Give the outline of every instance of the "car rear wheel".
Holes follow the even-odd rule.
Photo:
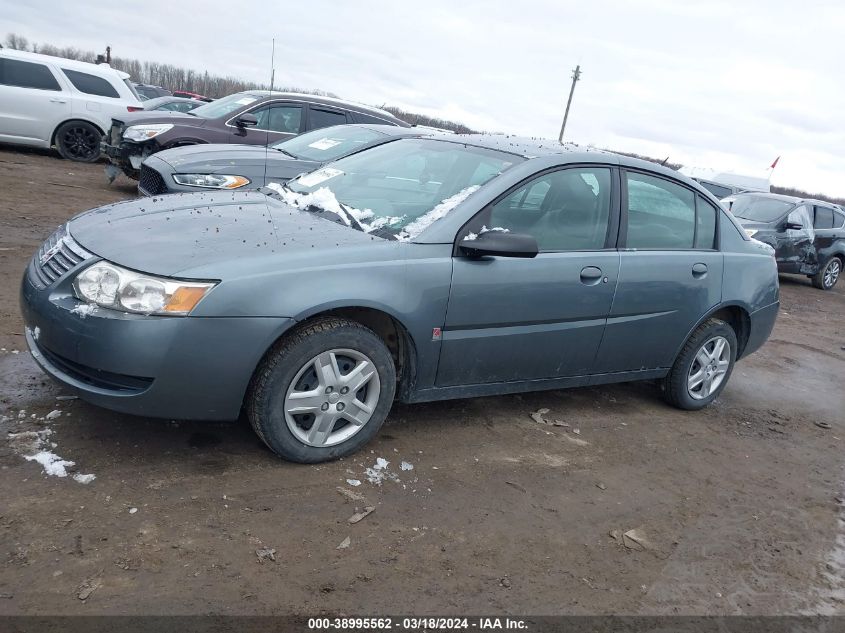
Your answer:
[[[269,448],[285,459],[302,463],[314,463],[336,459],[357,451],[377,433],[391,408],[396,389],[396,373],[392,356],[382,340],[371,330],[356,322],[338,318],[323,318],[308,324],[281,340],[265,358],[254,377],[247,399],[247,413],[254,430]]]
[[[832,257],[828,262],[825,267],[820,270],[817,274],[811,277],[813,285],[819,289],[830,290],[834,287],[840,276],[842,271],[842,261],[837,257]]]
[[[71,121],[60,126],[56,132],[55,141],[59,153],[63,158],[74,161],[91,163],[99,160],[100,152],[101,134],[97,128],[91,124],[81,121]]]
[[[663,383],[664,398],[671,404],[682,409],[697,410],[709,405],[723,390],[732,372],[738,347],[735,333],[732,327],[719,319],[711,318],[696,329],[685,344]]]

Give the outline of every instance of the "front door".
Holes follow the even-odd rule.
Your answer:
[[[628,194],[623,197],[623,224],[627,226],[620,239],[621,253],[619,283],[595,367],[595,374],[663,368],[671,366],[677,352],[696,323],[721,301],[723,257],[715,241],[718,211],[712,204],[686,186],[669,179],[648,174],[628,171],[622,179]]]
[[[438,386],[515,381],[573,376],[591,372],[613,298],[619,269],[619,253],[605,247],[616,238],[616,225],[614,172],[608,167],[583,166],[556,170],[534,177],[479,213],[456,238],[469,239],[485,230],[506,230],[535,236],[541,252],[533,259],[494,257],[475,259],[456,256],[436,382]]]
[[[45,64],[7,58],[0,58],[0,140],[31,145],[46,145],[50,140],[53,132],[60,122],[71,118],[71,95],[62,85],[54,70]]]
[[[258,119],[257,125],[245,128],[234,127],[230,136],[230,142],[264,145],[279,142],[297,135],[304,129],[305,117],[303,105],[283,102],[270,102],[247,111]]]
[[[776,237],[776,256],[779,272],[790,273],[815,272],[817,257],[813,224],[813,209],[807,205],[800,205],[791,211],[787,217],[785,222],[778,230]]]

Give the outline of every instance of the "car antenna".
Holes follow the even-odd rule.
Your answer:
[[[275,37],[272,40],[271,65],[270,88],[270,97],[272,97],[273,87],[274,87],[275,61]],[[266,186],[267,182],[267,166],[269,154],[269,124],[266,132],[265,155],[263,185]],[[272,101],[270,106],[272,109]],[[269,112],[268,114],[268,121],[269,119]]]

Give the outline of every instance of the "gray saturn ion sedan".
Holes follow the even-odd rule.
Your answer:
[[[773,249],[749,237],[703,187],[669,169],[616,155],[500,136],[435,135],[397,140],[341,159],[269,190],[168,195],[119,203],[79,214],[48,239],[30,262],[21,286],[28,347],[41,368],[87,401],[122,412],[167,418],[231,420],[244,410],[260,438],[281,457],[300,462],[320,462],[353,453],[377,433],[395,400],[416,402],[648,379],[660,379],[666,400],[684,410],[705,407],[725,388],[736,360],[756,351],[770,335],[778,312],[779,292]]]

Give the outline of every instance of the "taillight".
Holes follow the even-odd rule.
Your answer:
[[[142,111],[143,109],[143,107],[130,106],[127,106],[127,111],[130,112]]]

